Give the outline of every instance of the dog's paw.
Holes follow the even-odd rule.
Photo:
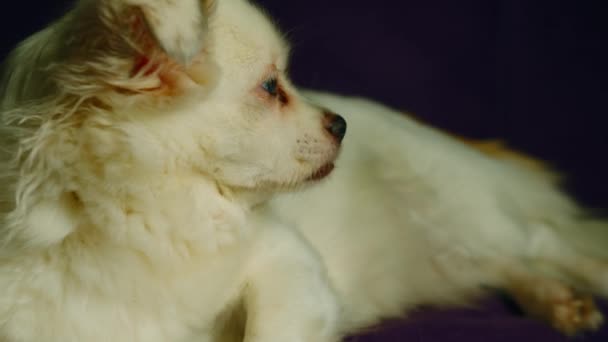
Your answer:
[[[597,308],[591,296],[580,294],[563,282],[553,279],[522,276],[517,278],[510,289],[512,294],[524,312],[548,323],[557,330],[568,336],[573,336],[584,332],[598,329],[604,321],[603,316]]]
[[[567,335],[572,336],[580,332],[591,330],[597,330],[602,324],[604,319],[601,313],[597,308],[591,296],[579,296],[572,292],[570,292],[569,296],[560,300],[556,300],[553,304],[552,313],[550,320],[553,326],[558,330]]]
[[[131,0],[132,5],[139,7],[151,32],[156,40],[160,48],[164,50],[166,54],[179,63],[186,65],[190,63],[202,50],[205,42],[207,26],[208,12],[210,5],[210,0]]]

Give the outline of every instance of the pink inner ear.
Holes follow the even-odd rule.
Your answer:
[[[177,64],[170,60],[159,47],[143,17],[142,11],[137,8],[130,19],[131,38],[137,46],[136,50],[136,54],[133,58],[133,65],[130,74],[132,78],[139,77],[156,77],[159,82],[158,86],[138,89],[138,91],[160,93],[172,93],[180,90],[182,82],[176,82],[180,77],[177,75],[184,72],[176,68]]]
[[[149,56],[155,54],[156,44],[147,26],[144,21],[142,12],[137,10],[131,19],[131,33],[142,54],[135,57],[135,59],[131,73],[132,76],[138,76],[142,70],[146,69],[143,75],[148,76],[152,74],[160,65],[155,65],[149,66],[151,59]]]
[[[156,69],[155,67],[147,68],[146,68],[149,64],[150,63],[150,59],[148,57],[144,56],[138,56],[140,57],[136,57],[133,68],[131,74],[133,76],[139,75],[144,68],[148,69],[143,73],[143,75],[148,76],[152,74]]]

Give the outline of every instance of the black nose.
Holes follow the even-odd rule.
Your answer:
[[[345,135],[347,128],[347,124],[345,120],[341,116],[334,113],[328,112],[324,112],[324,127],[338,142],[342,141]]]

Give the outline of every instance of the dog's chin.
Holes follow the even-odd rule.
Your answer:
[[[266,195],[270,195],[277,193],[287,193],[302,190],[312,186],[326,179],[335,169],[335,160],[331,159],[318,167],[295,177],[290,177],[289,181],[267,179],[259,181],[253,184],[238,184],[217,180],[218,184],[223,184],[223,187],[243,193],[257,193]]]
[[[253,187],[247,187],[251,191],[266,193],[282,193],[302,190],[323,180],[332,173],[335,167],[334,161],[331,161],[324,164],[320,167],[316,169],[311,173],[297,180],[286,182],[269,181],[260,183]]]
[[[314,172],[307,178],[306,177],[306,182],[310,183],[311,182],[316,182],[320,181],[324,179],[331,174],[335,167],[335,164],[332,162],[328,162],[322,166]]]

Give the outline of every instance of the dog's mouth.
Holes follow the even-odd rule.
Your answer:
[[[335,166],[333,162],[329,162],[317,170],[310,176],[305,180],[310,181],[319,181],[325,178],[326,177],[334,170]]]

